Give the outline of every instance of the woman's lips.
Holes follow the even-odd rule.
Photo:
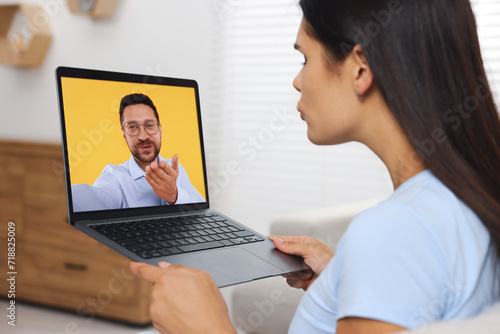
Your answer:
[[[304,114],[303,113],[299,108],[298,111],[302,120],[306,120],[304,118]]]

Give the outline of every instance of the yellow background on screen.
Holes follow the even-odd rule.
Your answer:
[[[195,92],[194,88],[145,84],[74,78],[61,78],[65,116],[71,184],[93,184],[106,165],[111,164],[119,165],[128,160],[131,155],[122,133],[119,117],[119,107],[121,99],[126,95],[134,93],[141,93],[150,97],[157,109],[162,127],[162,143],[160,154],[163,158],[170,159],[176,152],[179,156],[179,161],[185,169],[192,184],[206,200],[198,125]]]

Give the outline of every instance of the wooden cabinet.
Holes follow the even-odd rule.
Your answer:
[[[59,145],[0,141],[0,248],[0,270],[4,275],[7,271],[7,223],[12,220],[16,225],[16,301],[26,301],[69,310],[77,313],[109,318],[135,324],[142,325],[150,323],[149,310],[151,288],[150,284],[136,278],[128,270],[129,260],[71,227],[67,220],[67,213],[62,158],[62,150]],[[9,289],[4,278],[0,283],[0,294],[6,298]]]

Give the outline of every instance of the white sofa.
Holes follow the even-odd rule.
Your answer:
[[[265,334],[283,334],[287,332],[297,306],[304,292],[300,290],[290,288],[281,276],[239,285],[234,288],[231,300],[231,318],[240,333]],[[306,235],[319,239],[335,250],[340,238],[355,215],[364,210],[377,204],[379,200],[373,200],[288,215],[277,219],[271,224],[271,235]],[[462,321],[433,323],[410,333],[438,334],[456,334],[471,333],[489,334],[495,333],[500,334],[500,303],[478,317]]]

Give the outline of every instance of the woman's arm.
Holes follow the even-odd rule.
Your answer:
[[[143,263],[131,262],[130,267],[131,272],[137,276],[153,284],[150,313],[154,327],[163,334],[176,334],[193,333],[208,334],[212,333],[217,334],[236,333],[229,317],[227,306],[218,288],[210,275],[206,272],[178,265],[171,265],[165,262],[160,262],[158,267]]]
[[[341,319],[337,322],[337,334],[375,334],[392,333],[399,332],[405,330],[405,328],[384,322],[379,321],[370,319],[353,317],[350,317]]]

